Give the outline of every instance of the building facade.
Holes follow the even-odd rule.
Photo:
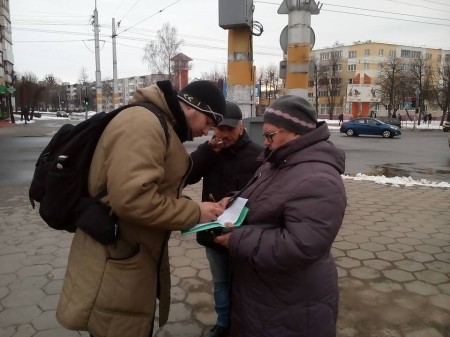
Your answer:
[[[408,72],[417,60],[422,60],[428,64],[435,70],[442,69],[444,62],[450,62],[450,50],[446,50],[411,46],[390,44],[368,41],[359,42],[349,45],[336,45],[330,48],[318,49],[311,52],[311,59],[315,67],[315,71],[310,73],[310,78],[308,94],[308,99],[313,106],[317,106],[319,116],[326,117],[339,115],[341,112],[353,116],[367,116],[372,112],[382,116],[388,113],[386,104],[381,100],[380,76],[383,76],[383,66],[390,60],[397,60],[402,71]],[[429,102],[425,102],[425,109],[433,114],[442,114],[438,107]],[[395,107],[399,109],[404,109],[400,106]]]
[[[11,96],[14,90],[12,86],[13,82],[13,69],[14,61],[12,49],[12,41],[11,26],[9,4],[9,0],[0,0],[0,67],[0,117],[4,118],[9,115],[9,112],[13,103]]]

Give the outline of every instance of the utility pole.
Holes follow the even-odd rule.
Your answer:
[[[97,6],[97,1],[95,1],[94,20],[94,25],[95,47],[96,70],[96,96],[97,108],[97,112],[101,112],[103,109],[103,104],[102,85],[101,81],[100,60],[99,35],[98,15]]]
[[[289,94],[299,96],[307,99],[308,92],[309,70],[311,42],[311,38],[313,33],[311,26],[311,14],[319,14],[322,6],[319,1],[316,5],[315,0],[284,0],[278,10],[278,14],[288,14],[288,37],[287,56],[286,93]]]
[[[251,49],[253,36],[250,27],[229,29],[228,34],[228,60],[227,75],[228,79],[227,94],[228,99],[238,104],[241,109],[243,118],[253,117],[254,113],[254,100],[252,100],[253,84],[254,80],[253,63],[253,54]]]
[[[219,26],[224,29],[228,29],[228,53],[227,76],[227,99],[234,102],[240,107],[244,119],[250,117],[254,114],[254,97],[253,93],[254,89],[253,51],[252,47],[253,43],[253,0],[219,0]]]
[[[112,37],[113,57],[113,103],[114,109],[117,109],[119,106],[118,83],[117,82],[117,64],[116,43],[116,35],[117,37],[116,31],[115,18],[113,18],[112,21]]]

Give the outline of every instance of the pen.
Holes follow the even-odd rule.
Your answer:
[[[210,201],[214,202],[215,203],[216,202],[214,197],[211,192],[210,194],[209,192],[209,197]]]

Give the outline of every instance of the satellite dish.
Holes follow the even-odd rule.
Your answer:
[[[286,25],[282,31],[280,35],[280,46],[284,53],[285,54],[287,54],[288,42],[288,25]],[[312,50],[315,44],[315,34],[313,29],[309,26],[307,26],[310,30],[310,50]]]

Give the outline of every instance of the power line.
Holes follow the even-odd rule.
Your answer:
[[[118,20],[118,23],[120,23],[128,14],[137,4],[140,0],[136,0],[136,1],[130,9],[126,12],[122,18]]]
[[[361,10],[369,11],[371,12],[384,13],[398,15],[412,17],[430,19],[437,20],[441,20],[450,22],[450,19],[438,18],[430,17],[426,16],[422,16],[407,14],[389,11],[385,11],[369,9],[365,9],[356,7],[346,6],[329,4],[326,6],[331,6],[345,8]]]
[[[379,16],[367,14],[359,13],[354,13],[342,11],[332,10],[322,9],[322,10],[330,12],[341,13],[346,14],[350,14],[368,17],[380,18],[384,19],[400,21],[417,23],[433,25],[450,27],[450,24],[435,23],[429,22],[420,21],[404,19]]]
[[[122,33],[138,25],[154,16],[162,12],[168,8],[183,0],[178,0],[173,3],[160,10],[148,17],[140,21],[134,25],[129,28],[124,30],[120,32],[121,34]],[[117,34],[119,34],[119,33],[118,31]]]
[[[406,5],[411,6],[422,8],[430,10],[433,10],[441,12],[443,11],[448,12],[450,12],[450,11],[448,11],[440,9],[432,8],[425,6],[423,6],[415,4],[404,2],[396,0],[384,0],[387,1],[402,4]],[[426,2],[430,2],[432,1],[428,1]]]

